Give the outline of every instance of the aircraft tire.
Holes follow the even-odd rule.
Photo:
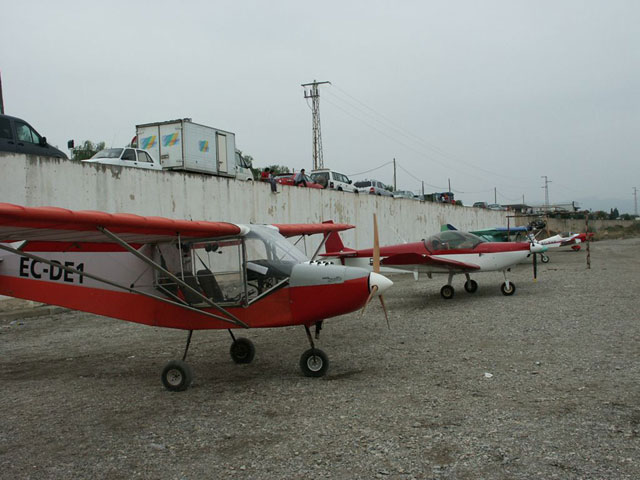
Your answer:
[[[246,338],[240,338],[236,339],[231,345],[230,350],[230,355],[233,361],[237,364],[248,364],[252,362],[255,356],[255,347],[252,341]]]
[[[510,296],[514,294],[516,290],[516,286],[513,282],[509,282],[509,289],[507,289],[506,283],[503,283],[500,288],[503,295],[508,296]]]
[[[440,292],[441,296],[445,299],[448,300],[453,298],[455,292],[454,288],[450,285],[445,285],[441,288]]]
[[[172,360],[167,363],[162,372],[162,381],[165,387],[166,388],[171,391],[184,391],[191,385],[193,378],[192,370],[186,362],[179,360]]]
[[[465,290],[469,293],[474,293],[476,292],[478,288],[478,284],[475,280],[471,279],[470,280],[465,282],[464,286]]]
[[[300,367],[304,375],[308,377],[321,377],[325,375],[329,366],[329,360],[327,355],[322,350],[315,348],[307,349],[301,356],[300,361]]]
[[[549,258],[547,255],[541,254],[541,259],[542,263],[548,263],[550,259]]]

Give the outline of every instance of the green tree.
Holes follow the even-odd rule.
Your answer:
[[[105,142],[99,142],[95,144],[89,140],[85,140],[81,146],[73,148],[72,159],[79,161],[91,158],[94,155],[105,148]]]

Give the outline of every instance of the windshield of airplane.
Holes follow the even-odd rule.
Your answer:
[[[481,243],[486,243],[486,240],[470,233],[458,231],[453,231],[449,230],[431,236],[424,240],[424,244],[428,251],[432,252],[440,250],[461,249],[472,249]]]

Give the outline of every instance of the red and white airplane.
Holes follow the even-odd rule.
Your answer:
[[[503,271],[505,281],[501,286],[502,293],[508,296],[514,294],[517,286],[506,277],[508,269],[524,260],[533,253],[540,253],[546,250],[545,246],[527,242],[489,242],[473,234],[456,230],[446,230],[418,242],[379,247],[380,263],[383,272],[414,273],[416,280],[419,273],[426,273],[429,278],[434,274],[448,274],[447,284],[443,286],[440,292],[444,299],[452,299],[455,292],[451,284],[454,274],[464,274],[466,278],[464,287],[467,292],[474,293],[478,287],[477,282],[469,277],[471,273],[491,271]],[[374,249],[355,250],[344,246],[338,232],[332,232],[325,244],[326,252],[320,255],[326,258],[338,259],[343,265],[371,268]],[[534,259],[534,277],[535,275],[535,254]]]
[[[575,251],[579,251],[581,248],[580,244],[584,243],[595,234],[591,233],[573,233],[559,234],[540,240],[535,241],[550,248],[553,248],[569,246]]]
[[[235,337],[233,330],[239,328],[263,328],[304,325],[311,348],[301,355],[300,366],[305,376],[324,376],[328,367],[328,356],[315,347],[310,328],[315,325],[317,338],[324,319],[355,311],[365,306],[372,296],[379,295],[393,283],[385,277],[364,269],[311,262],[285,237],[323,234],[325,242],[329,233],[353,228],[343,224],[241,225],[219,222],[174,220],[120,213],[114,214],[92,211],[74,211],[52,207],[27,207],[0,203],[0,248],[0,295],[28,299],[147,325],[181,329],[189,331],[183,359],[170,361],[161,374],[166,389],[177,391],[187,389],[192,380],[192,371],[185,361],[193,330],[227,329],[232,337],[231,356],[236,363],[251,363],[256,350],[249,339]]]

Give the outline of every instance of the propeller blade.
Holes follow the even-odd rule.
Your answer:
[[[532,259],[533,265],[533,272],[534,282],[537,281],[537,253],[533,253],[533,261]]]
[[[370,302],[374,295],[377,291],[378,290],[378,286],[376,285],[372,285],[370,293],[365,303],[361,312],[361,316],[363,316],[366,309],[366,308]]]
[[[373,270],[376,274],[380,272],[380,251],[378,230],[376,214],[374,212],[373,217],[373,227],[374,231],[373,232],[374,236],[373,259]]]
[[[389,319],[385,303],[384,302],[383,297],[381,294],[379,297],[382,308],[385,315],[387,326],[389,330],[390,328],[390,326]]]

